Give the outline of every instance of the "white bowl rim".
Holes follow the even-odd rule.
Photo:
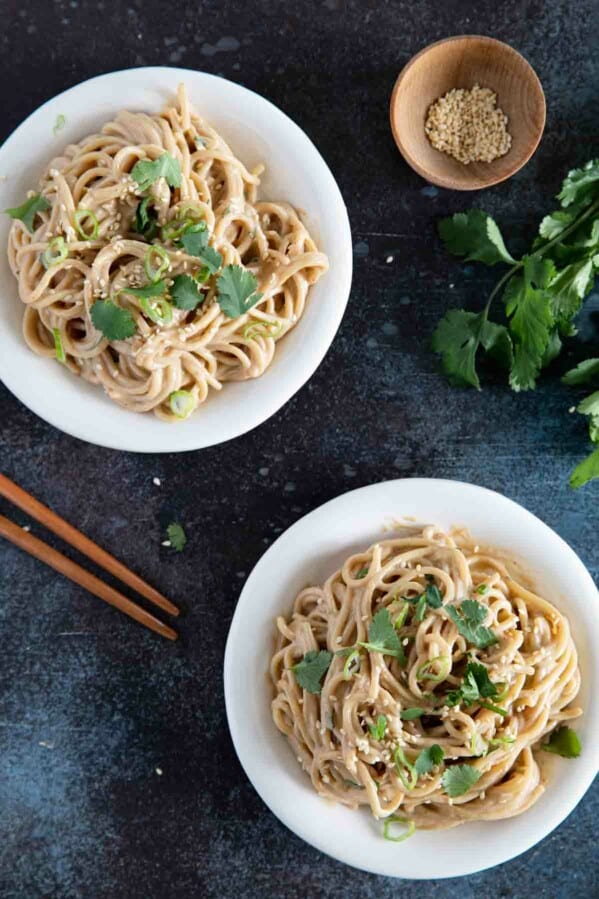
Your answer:
[[[313,543],[318,541],[320,525],[335,511],[343,531],[353,506],[355,517],[364,516],[367,502],[394,492],[426,491],[462,505],[492,504],[503,516],[506,535],[517,520],[549,548],[547,570],[563,564],[576,579],[572,594],[579,611],[588,600],[596,615],[589,612],[584,625],[593,632],[587,643],[599,647],[599,617],[596,613],[599,594],[589,572],[571,547],[552,529],[524,507],[493,490],[465,482],[430,478],[409,478],[374,483],[337,496],[303,516],[280,535],[259,560],[244,585],[233,616],[226,645],[224,665],[224,689],[228,724],[236,753],[246,775],[266,805],[294,833],[320,851],[351,866],[380,875],[411,879],[437,879],[468,875],[501,864],[525,852],[554,830],[572,811],[589,788],[599,768],[599,743],[590,739],[583,740],[583,753],[575,761],[576,769],[566,767],[574,762],[551,757],[549,765],[562,764],[560,780],[550,784],[536,805],[550,794],[552,799],[550,814],[545,813],[535,828],[523,826],[537,807],[506,821],[468,823],[447,831],[421,832],[400,847],[409,846],[408,856],[393,854],[399,848],[380,839],[380,844],[392,848],[386,861],[374,863],[363,852],[364,827],[356,828],[355,842],[348,842],[348,829],[343,830],[343,839],[337,839],[329,818],[330,809],[341,809],[346,815],[369,814],[363,810],[355,812],[320,799],[290,753],[290,749],[269,718],[272,732],[261,731],[258,751],[248,735],[254,725],[250,715],[251,701],[236,690],[240,672],[247,677],[247,666],[251,656],[248,637],[249,616],[274,634],[274,616],[266,623],[259,620],[260,610],[269,604],[266,591],[273,571],[281,571],[280,559],[298,544],[304,531]],[[586,658],[588,700],[581,722],[589,735],[599,732],[599,652]],[[475,853],[468,851],[467,829],[483,826],[519,830],[518,840],[504,839],[500,850],[490,841]],[[298,783],[272,764],[266,772],[260,765],[270,741],[280,740],[298,772]],[[439,861],[430,837],[462,832],[465,850],[459,859]],[[309,801],[311,815],[304,812],[298,801],[300,781]],[[469,526],[469,512],[454,515],[451,524]],[[278,615],[289,610],[295,594],[287,598],[288,608],[278,606]],[[328,826],[319,829],[318,820],[326,815]],[[416,843],[418,836],[427,840],[424,850]],[[270,657],[264,661],[265,681]],[[339,540],[330,542],[339,551]],[[377,539],[373,530],[369,541]],[[507,547],[505,540],[497,548]],[[264,701],[269,705],[268,690]],[[425,520],[434,520],[427,513]]]
[[[268,113],[275,128],[285,129],[294,141],[311,177],[318,178],[319,190],[325,192],[342,250],[338,266],[327,273],[327,301],[330,305],[321,327],[302,342],[302,352],[294,354],[293,370],[266,371],[254,384],[270,375],[268,397],[255,404],[253,411],[245,408],[249,403],[240,404],[242,409],[228,416],[225,399],[218,429],[212,428],[208,434],[201,426],[202,409],[193,417],[185,422],[173,425],[157,420],[164,432],[151,441],[138,433],[137,420],[146,416],[122,410],[107,399],[104,411],[112,418],[123,412],[127,417],[126,421],[121,414],[119,426],[107,432],[100,421],[89,422],[75,414],[66,415],[48,409],[39,383],[32,384],[28,378],[19,379],[2,347],[2,336],[0,332],[0,380],[24,405],[45,421],[73,437],[105,448],[145,453],[184,452],[213,446],[235,438],[259,426],[285,405],[313,375],[330,347],[343,317],[350,293],[353,263],[352,239],[348,213],[339,188],[330,169],[318,149],[302,129],[284,112],[260,94],[233,81],[202,71],[171,66],[139,66],[100,74],[74,85],[46,101],[26,117],[0,146],[0,171],[4,171],[13,151],[12,146],[50,114],[54,118],[63,111],[66,102],[99,88],[118,97],[118,86],[123,79],[145,77],[149,79],[168,78],[198,83],[198,78],[205,86],[225,84],[242,98],[247,108]],[[232,382],[225,385],[221,401],[228,390],[249,382]],[[114,101],[115,114],[124,104]]]

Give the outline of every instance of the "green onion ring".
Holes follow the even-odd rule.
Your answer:
[[[254,321],[245,325],[242,331],[242,336],[246,339],[255,339],[255,337],[261,337],[275,339],[280,335],[283,329],[283,324],[279,321]]]
[[[169,394],[169,405],[174,415],[178,418],[185,419],[194,411],[196,404],[194,397],[188,390],[179,390]]]
[[[99,230],[99,223],[97,217],[91,210],[83,209],[77,209],[74,214],[74,221],[75,227],[78,233],[83,240],[94,240],[98,238]],[[91,231],[86,231],[82,223],[87,219],[91,220],[92,226]]]
[[[429,680],[433,682],[438,683],[446,679],[451,669],[451,661],[448,656],[442,655],[429,660],[417,669],[416,676],[416,680]],[[433,665],[440,662],[440,670],[438,674],[433,674],[429,673]]]
[[[144,268],[147,276],[151,283],[155,283],[160,280],[163,275],[167,272],[170,266],[170,258],[168,252],[160,246],[152,245],[147,251],[144,258]],[[158,256],[161,260],[157,268],[153,268],[152,260],[153,256]]]
[[[352,676],[360,670],[360,664],[354,665],[355,661],[360,659],[360,651],[356,648],[348,656],[344,665],[343,672],[343,680],[350,680]]]
[[[161,325],[168,325],[172,320],[173,313],[171,304],[163,297],[150,298],[142,297],[140,303],[142,310],[151,320]]]
[[[404,841],[414,834],[416,827],[415,822],[411,819],[400,816],[392,815],[384,821],[383,830],[384,839],[394,842],[399,843]],[[394,824],[401,824],[407,827],[407,831],[399,836],[395,836],[390,835],[389,830],[390,826]]]
[[[418,775],[416,771],[415,766],[408,761],[402,749],[399,746],[394,749],[394,762],[396,771],[406,791],[410,791],[414,789],[418,780]],[[408,772],[406,777],[404,769]]]
[[[42,263],[46,269],[54,266],[65,260],[69,254],[68,248],[64,239],[61,235],[51,240],[46,250],[42,253],[41,258]]]
[[[63,345],[62,340],[60,329],[54,327],[52,330],[54,341],[56,356],[56,358],[60,363],[65,364],[66,362],[66,357]]]

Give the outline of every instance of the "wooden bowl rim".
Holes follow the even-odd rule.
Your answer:
[[[401,70],[395,82],[390,101],[390,125],[396,145],[409,166],[428,182],[444,188],[466,191],[477,190],[495,185],[509,179],[529,161],[539,145],[546,123],[546,100],[541,82],[533,67],[523,55],[509,44],[486,35],[464,34],[443,38],[428,45],[416,53]],[[476,41],[497,46],[524,63],[524,68],[533,84],[542,115],[542,120],[535,139],[525,154],[504,174],[496,176],[491,175],[487,178],[479,177],[470,179],[467,183],[460,182],[449,176],[442,176],[428,170],[412,156],[404,145],[396,125],[394,113],[397,97],[407,74],[414,64],[423,56],[438,46],[463,40]]]

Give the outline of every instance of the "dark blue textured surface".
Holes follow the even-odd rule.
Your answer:
[[[536,513],[568,540],[598,580],[597,506],[599,483],[572,494],[566,475],[587,450],[583,420],[566,412],[577,396],[558,382],[563,360],[534,393],[517,396],[498,383],[477,394],[448,389],[425,345],[441,312],[455,302],[480,307],[490,274],[445,258],[434,235],[435,218],[476,201],[528,238],[567,167],[598,154],[596,2],[386,2],[182,2],[18,3],[1,0],[0,85],[4,137],[33,109],[60,90],[97,73],[139,64],[177,64],[225,75],[267,96],[295,119],[321,148],[346,197],[354,233],[355,275],[350,305],[337,339],[315,377],[286,407],[258,430],[222,447],[183,456],[131,456],[88,446],[51,429],[0,388],[1,464],[6,472],[186,607],[178,645],[166,645],[12,547],[0,544],[0,896],[4,899],[186,899],[190,897],[334,897],[503,899],[597,897],[595,822],[599,813],[597,785],[564,824],[541,844],[513,862],[467,879],[433,883],[397,882],[350,870],[310,849],[281,826],[258,799],[236,761],[225,723],[221,671],[225,638],[240,586],[267,544],[306,511],[349,488],[391,477],[422,475],[465,479],[503,492]],[[488,33],[508,41],[528,57],[544,83],[548,104],[547,133],[533,161],[511,181],[480,195],[458,195],[428,187],[402,163],[389,133],[386,109],[394,79],[411,54],[433,39],[464,32]],[[159,544],[171,519],[184,521],[191,542],[184,554],[172,555]],[[582,331],[590,346],[594,329],[588,315]]]

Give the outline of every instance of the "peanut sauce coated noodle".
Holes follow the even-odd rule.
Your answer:
[[[12,224],[8,248],[9,261],[26,308],[23,325],[26,342],[38,354],[61,359],[73,373],[102,386],[111,399],[134,412],[152,411],[163,420],[175,418],[167,398],[180,389],[190,392],[194,407],[205,401],[210,390],[220,390],[224,382],[260,377],[272,361],[277,343],[302,317],[309,289],[328,268],[327,257],[319,251],[295,209],[285,202],[258,202],[261,165],[250,172],[232,152],[221,136],[194,112],[181,85],[177,103],[158,115],[122,111],[98,133],[66,147],[62,155],[51,161],[40,182],[40,193],[51,205],[36,215],[32,234],[21,220]],[[192,214],[207,224],[211,247],[222,255],[222,265],[242,265],[254,275],[262,298],[249,311],[233,319],[224,314],[217,301],[216,276],[205,285],[205,301],[192,312],[174,307],[167,317],[162,306],[151,316],[142,299],[122,289],[147,285],[147,242],[135,229],[136,212],[144,196],[149,197],[159,230]],[[137,332],[129,339],[108,341],[93,325],[89,311],[97,299],[113,300],[133,314]],[[155,161],[166,152],[181,165],[181,185],[172,189],[162,176],[143,192],[130,173],[139,160]],[[167,278],[194,273],[201,262],[164,236],[159,245],[167,251]],[[151,262],[155,269],[163,258],[157,255]],[[61,259],[64,239],[68,255]],[[44,254],[54,264],[43,265]]]
[[[365,552],[352,556],[321,586],[307,587],[296,597],[291,618],[278,618],[276,645],[270,668],[275,695],[272,705],[273,718],[320,795],[352,807],[367,806],[378,819],[397,814],[419,828],[438,830],[470,821],[507,818],[523,812],[538,799],[544,788],[538,759],[541,739],[563,722],[582,714],[572,704],[581,685],[576,653],[567,620],[553,605],[514,580],[514,564],[478,548],[466,530],[446,533],[434,526],[413,526],[401,531],[402,536],[375,544]],[[500,697],[489,701],[503,710],[503,715],[483,706],[482,702],[447,704],[447,693],[459,689],[468,663],[483,664]],[[360,647],[359,659],[335,653],[366,641],[374,615],[387,608],[405,654],[405,664],[393,656]],[[482,649],[467,641],[445,609],[453,606],[459,610],[463,598],[473,598],[487,610],[484,625],[492,630],[498,641]],[[323,650],[333,654],[319,694],[301,688],[292,669],[310,652]],[[443,776],[453,765],[473,765],[478,779],[466,792],[452,799],[444,788]],[[410,770],[420,752],[436,744],[443,749],[444,761],[420,777]],[[427,606],[422,621],[417,621],[416,600],[434,583],[443,601],[436,609]],[[387,720],[383,738],[370,732],[382,715]],[[420,717],[402,721],[402,710],[424,710]]]

